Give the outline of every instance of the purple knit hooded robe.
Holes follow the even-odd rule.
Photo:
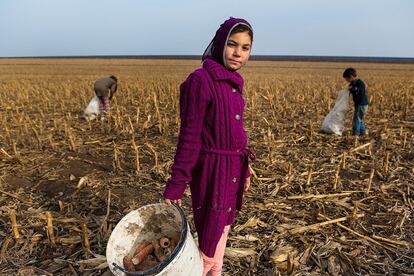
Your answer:
[[[219,240],[225,226],[233,223],[235,211],[241,210],[245,179],[250,175],[248,167],[249,158],[254,159],[254,156],[247,147],[247,138],[243,125],[244,118],[243,79],[239,73],[228,70],[224,65],[224,50],[231,32],[236,25],[243,24],[251,28],[250,24],[242,19],[230,18],[221,25],[212,41],[204,53],[202,67],[190,74],[180,87],[180,116],[181,122],[176,153],[173,164],[171,177],[168,181],[163,196],[168,199],[180,199],[183,195],[187,185],[190,184],[195,227],[198,233],[199,246],[203,253],[209,257],[213,257]]]

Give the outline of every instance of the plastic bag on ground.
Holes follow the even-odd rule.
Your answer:
[[[100,101],[98,97],[96,96],[94,96],[89,103],[82,113],[81,117],[87,120],[94,120],[100,113]]]
[[[336,100],[335,104],[333,108],[330,112],[325,118],[322,124],[321,131],[327,133],[331,134],[335,134],[341,136],[344,129],[345,123],[346,115],[349,109],[349,91],[345,90],[341,90]]]

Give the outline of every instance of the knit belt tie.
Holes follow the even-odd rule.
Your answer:
[[[207,153],[211,153],[221,155],[236,156],[238,155],[242,157],[247,159],[248,158],[252,160],[252,161],[256,160],[256,157],[254,153],[248,148],[247,147],[245,148],[234,150],[226,150],[210,148],[204,148],[204,147],[200,150],[203,152]]]

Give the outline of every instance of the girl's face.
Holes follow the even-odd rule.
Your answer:
[[[247,32],[239,32],[231,35],[228,40],[225,50],[224,56],[225,62],[226,67],[230,70],[235,71],[239,70],[241,67],[245,65],[249,57],[251,48],[251,38]]]

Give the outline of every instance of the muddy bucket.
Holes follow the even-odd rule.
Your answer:
[[[114,275],[142,275],[197,276],[202,274],[203,267],[202,260],[197,247],[191,234],[187,220],[183,211],[180,207],[175,205],[171,206],[164,204],[151,204],[132,211],[121,219],[114,229],[108,241],[106,253],[107,262],[111,271]],[[149,269],[142,271],[129,271],[124,268],[123,262],[123,258],[127,255],[135,251],[136,247],[144,240],[150,241],[157,240],[169,233],[176,231],[180,232],[180,239],[172,253],[161,262]]]

